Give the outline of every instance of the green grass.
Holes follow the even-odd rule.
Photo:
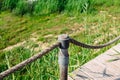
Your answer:
[[[23,79],[28,80],[30,79],[37,80],[35,79],[40,80],[57,80],[59,79],[59,75],[58,58],[58,51],[60,50],[56,49],[52,51],[47,55],[41,58],[30,64],[18,71],[17,71],[13,74],[12,74],[5,78],[5,80],[11,79],[14,80],[14,79],[17,80],[22,80],[20,79],[25,80]],[[36,45],[33,43],[30,48],[26,48],[26,47],[28,45],[31,46],[29,45],[30,44],[26,44],[26,46],[23,46],[18,47],[10,51],[8,51],[1,53],[2,55],[0,57],[1,61],[0,66],[0,72],[5,70],[13,66],[30,57],[35,54],[37,53],[33,49],[37,47],[32,45]],[[95,52],[94,50],[86,49],[78,47],[74,45],[70,45],[69,51],[70,55],[69,69],[69,73],[70,72],[74,70],[81,65],[85,63],[91,59],[92,59],[99,54],[104,51],[108,49],[109,47],[102,49],[96,53]],[[95,54],[90,54],[93,53]]]
[[[111,6],[120,6],[120,2],[117,0],[108,0],[110,1],[106,0],[95,0],[94,3],[95,5],[100,6],[110,7]]]
[[[6,78],[6,80],[9,79],[21,80],[19,79],[25,80],[23,79],[28,80],[30,79],[37,80],[35,79],[40,80],[46,80],[44,79],[50,80],[48,79],[55,80],[59,78],[55,76],[58,76],[58,64],[56,64],[57,62],[57,54],[55,54],[59,51],[57,50],[58,49],[54,50],[48,55],[47,55],[40,59],[35,62],[34,62],[30,65],[28,65],[19,71],[16,72],[12,75],[14,75],[14,79],[13,78],[13,76],[10,76]],[[9,67],[13,66],[18,63],[26,59],[34,54],[34,52],[29,50],[29,49],[23,47],[19,47],[11,51],[6,52],[2,53],[4,54],[3,57],[4,55],[4,60],[0,60],[2,61],[2,64],[0,64],[0,67],[5,67],[4,69],[11,68]],[[13,58],[13,56],[16,57],[18,58]],[[4,70],[2,69],[4,68],[0,69],[2,71]],[[46,70],[43,69],[45,68]],[[7,55],[7,59],[6,57]],[[9,62],[9,66],[8,64]]]
[[[46,0],[48,1],[44,0],[37,0],[32,2],[28,1],[20,0],[4,0],[2,5],[4,6],[2,8],[5,10],[9,10],[15,13],[16,14],[22,15],[27,14],[41,15],[45,15],[53,13],[57,13],[66,12],[70,14],[72,12],[73,12],[76,13],[74,12],[80,13],[89,11],[92,7],[90,7],[94,4],[92,4],[93,0],[78,0],[74,1],[70,0]]]
[[[34,13],[37,15],[49,14],[54,12],[58,11],[58,8],[59,0],[46,0],[48,1],[42,0],[38,0],[38,2],[35,6]]]
[[[69,0],[46,0],[48,1],[42,0],[37,0],[32,2],[28,1],[20,0],[1,0],[0,4],[3,6],[0,6],[0,10],[2,7],[2,10],[9,10],[14,13],[18,15],[19,15],[23,16],[24,14],[37,15],[47,15],[53,13],[59,13],[64,12],[70,15],[72,14],[73,15],[77,15],[84,12],[87,13],[92,13],[96,11],[96,10],[95,6],[99,7],[98,6],[110,7],[111,6],[119,6],[120,4],[119,0],[108,0],[110,1],[104,0],[75,0],[77,1]]]
[[[0,14],[0,72],[1,72],[11,67],[39,52],[44,48],[41,48],[47,44],[49,44],[50,45],[57,40],[57,36],[64,33],[68,34],[73,38],[77,40],[88,44],[92,44],[96,45],[105,43],[112,39],[113,39],[120,34],[120,23],[119,19],[120,13],[119,4],[118,0],[114,0],[114,3],[111,3],[112,1],[103,0],[101,1],[96,0],[93,6],[96,10],[96,12],[94,13],[89,14],[85,13],[74,15],[69,15],[65,13],[61,13],[61,14],[56,13],[48,14],[40,16],[35,16],[33,15],[32,17],[28,15],[18,16],[16,16],[8,11],[2,11]],[[11,79],[12,80],[31,80],[29,79],[38,80],[58,80],[59,78],[58,57],[58,49],[54,49],[50,54],[43,57],[21,69],[21,70],[16,72],[5,78],[5,80]],[[70,44],[69,52],[70,56],[69,71],[69,73],[90,60],[109,49],[112,45],[108,47],[98,50],[85,49],[74,45]],[[23,41],[27,42],[23,45],[13,49],[6,51],[2,50],[9,46],[11,46]],[[36,41],[32,41],[31,38],[33,38],[37,39]],[[66,9],[67,7],[62,6]],[[117,41],[114,45],[118,43]],[[65,6],[69,6],[71,5],[67,5]],[[104,2],[105,4],[102,3]],[[51,35],[53,36],[48,36]]]
[[[2,3],[3,6],[3,9],[10,9],[11,12],[17,5],[17,2],[20,0],[6,0],[2,1],[3,5]]]

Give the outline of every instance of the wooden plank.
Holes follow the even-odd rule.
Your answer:
[[[73,80],[82,80],[93,79],[88,75],[86,74],[82,71],[80,71],[82,70],[78,68],[78,69],[72,72],[70,76],[73,78],[75,79]]]
[[[90,76],[91,74],[91,76],[93,79],[98,78],[107,77],[111,76],[112,79],[112,75],[113,73],[111,71],[107,70],[106,66],[94,60],[90,62],[88,62],[90,63],[83,66],[81,67],[83,67],[85,72],[87,72]]]
[[[117,53],[111,49],[109,50],[106,52],[104,52],[106,53],[102,55],[97,57],[97,58],[94,59],[100,63],[104,64],[108,70],[110,70],[112,73],[113,71],[115,75],[118,75],[120,72],[120,68],[119,64],[120,66],[120,62],[115,55],[114,57],[114,53],[116,56]],[[109,54],[109,55],[108,56],[108,54]]]
[[[104,53],[100,55],[94,59],[85,64],[76,70],[71,73],[73,80],[120,80],[120,44],[119,44],[115,46],[110,49]]]
[[[113,47],[112,49],[114,49],[118,51],[119,53],[120,51],[120,42],[119,44]]]
[[[74,80],[69,76],[68,76],[68,80]]]

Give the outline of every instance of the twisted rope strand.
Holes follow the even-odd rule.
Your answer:
[[[81,47],[93,49],[97,49],[105,47],[112,44],[113,43],[119,40],[120,38],[120,36],[117,37],[109,42],[101,45],[96,46],[90,45],[80,42],[77,41],[71,38],[70,37],[70,41],[71,43]]]

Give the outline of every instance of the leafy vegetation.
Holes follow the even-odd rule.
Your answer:
[[[46,0],[48,1],[44,0],[25,0],[27,1],[23,0],[1,0],[0,3],[0,4],[4,6],[1,6],[0,5],[1,9],[3,7],[3,9],[12,11],[13,12],[16,14],[22,15],[27,14],[41,15],[52,14],[50,13],[66,12],[69,14],[77,14],[85,12],[90,13],[95,11],[96,10],[94,6],[107,6],[105,7],[114,6],[119,6],[120,4],[119,0],[108,0],[110,1],[104,0],[74,0],[76,1],[72,0]]]
[[[17,2],[20,0],[4,0],[3,3],[3,8],[8,9],[10,9],[11,12],[17,5]]]
[[[35,6],[35,10],[34,11],[36,15],[48,14],[58,11],[58,0],[46,0],[48,1],[42,0],[38,0],[38,2]]]
[[[75,14],[75,12],[79,13],[86,12],[91,8],[93,8],[89,6],[92,6],[92,2],[94,1],[90,0],[75,0],[77,1],[69,0],[46,0],[48,1],[44,0],[32,0],[34,1],[26,0],[27,1],[23,0],[5,0],[3,4],[4,9],[9,9],[11,11],[15,12],[17,14],[23,15],[27,13],[29,14],[33,13],[32,14],[34,13],[34,15],[44,15],[53,13],[57,13],[64,12],[64,11],[69,13],[74,12]]]
[[[4,9],[10,9],[13,13],[17,13],[23,16],[16,16],[10,12],[8,11],[2,11],[0,15],[0,72],[1,72],[13,66],[37,53],[41,51],[45,46],[50,45],[56,41],[56,36],[63,33],[69,34],[72,37],[77,40],[88,44],[92,44],[96,45],[100,44],[105,43],[114,38],[120,34],[120,22],[119,18],[120,14],[120,4],[119,0],[109,0],[111,1],[103,0],[96,0],[93,2],[89,2],[91,0],[82,0],[85,4],[79,3],[76,2],[81,0],[78,0],[74,1],[75,0],[64,0],[60,5],[60,0],[47,0],[47,1],[41,0],[41,2],[36,3],[32,6],[27,5],[24,1],[20,0],[17,4],[17,6],[11,9],[10,7],[5,7],[4,5]],[[11,79],[16,80],[31,80],[29,79],[38,80],[58,80],[59,78],[58,57],[57,57],[59,49],[56,49],[52,51],[47,55],[30,64],[18,71],[5,78],[5,80]],[[93,50],[81,48],[74,45],[70,44],[69,52],[70,56],[69,73],[90,60],[94,58],[108,49],[113,45],[110,46],[99,50]],[[15,48],[9,49],[6,52],[4,49],[22,42],[23,42],[26,41],[24,44]],[[34,16],[25,15],[23,14],[31,14]],[[67,16],[70,13],[74,14],[74,16],[72,15]],[[32,14],[39,15],[43,15],[41,16],[35,16]],[[43,1],[43,3],[47,4],[47,6],[41,3]],[[89,5],[84,2],[88,1]],[[84,12],[80,15],[79,12]],[[90,10],[90,15],[85,13],[89,13]],[[82,4],[82,7],[78,6]],[[3,0],[6,1],[11,1],[9,0]],[[54,10],[52,9],[54,6]],[[67,14],[65,13],[63,12],[67,12]],[[94,12],[95,10],[95,13],[91,13]],[[59,7],[58,5],[59,2]],[[74,8],[77,7],[79,8]],[[57,14],[60,13],[62,14]]]
[[[33,62],[31,65],[28,65],[19,71],[18,71],[14,74],[12,74],[12,76],[7,77],[6,80],[9,79],[18,80],[22,79],[23,80],[23,79],[27,80],[32,79],[43,80],[47,79],[48,80],[50,79],[55,80],[59,77],[55,77],[58,75],[58,69],[57,58],[57,54],[55,54],[59,51],[58,50],[54,50],[48,55],[47,55],[41,59],[36,61],[37,62]],[[34,52],[29,50],[30,49],[25,48],[21,46],[22,47],[15,48],[14,50],[6,52],[3,53],[4,58],[1,60],[3,64],[0,64],[0,68],[3,68],[1,69],[0,70],[3,71],[4,69],[11,68],[9,67],[13,66],[18,63],[28,58],[34,54]],[[19,58],[13,58],[13,56],[17,57]],[[46,68],[46,70],[43,69]],[[52,68],[47,68],[50,67]]]

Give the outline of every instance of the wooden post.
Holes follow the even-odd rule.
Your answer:
[[[58,60],[60,71],[60,80],[67,80],[68,76],[68,71],[69,57],[68,51],[69,45],[69,36],[65,34],[61,34],[63,35],[58,36],[58,41],[61,43],[59,47],[60,49],[59,55],[58,56]]]

